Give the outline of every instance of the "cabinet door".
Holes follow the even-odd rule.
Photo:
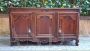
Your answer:
[[[68,36],[72,36],[76,35],[77,31],[78,31],[77,28],[78,28],[77,23],[77,15],[79,14],[75,13],[59,13],[58,20],[58,33],[62,33],[58,35],[62,35],[61,34]]]
[[[11,28],[12,34],[12,36],[15,38],[27,38],[31,36],[32,32],[31,21],[32,23],[31,19],[32,21],[31,17],[31,13],[26,13],[22,12],[20,13],[16,12],[18,13],[14,12],[16,13],[11,13],[11,26],[12,30]]]
[[[55,14],[52,12],[38,12],[40,13],[35,13],[36,23],[36,36],[43,35],[41,36],[50,35],[54,35],[55,31]]]

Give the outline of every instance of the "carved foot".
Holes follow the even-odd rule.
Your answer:
[[[79,40],[76,40],[76,44],[75,42],[76,46],[80,45],[78,44],[79,42]]]
[[[11,46],[13,46],[17,45],[17,42],[11,42]]]

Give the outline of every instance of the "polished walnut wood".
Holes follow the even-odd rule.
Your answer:
[[[11,42],[26,41],[30,41],[34,42],[45,43],[50,42],[48,43],[53,42],[57,42],[61,41],[62,42],[67,41],[76,40],[76,45],[78,45],[79,39],[78,41],[79,35],[79,12],[80,14],[79,9],[65,8],[53,8],[49,9],[45,8],[10,8],[10,14],[9,12],[10,18],[9,16],[10,20],[10,29],[11,35],[10,33],[11,37]]]

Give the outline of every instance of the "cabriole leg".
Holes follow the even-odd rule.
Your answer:
[[[77,38],[75,43],[77,47],[79,44],[78,45],[79,41]]]

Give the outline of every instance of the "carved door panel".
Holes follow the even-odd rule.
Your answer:
[[[59,13],[58,20],[58,33],[62,33],[61,34],[66,35],[75,35],[77,32],[77,14],[73,13]],[[59,35],[60,35],[60,34],[59,34]]]
[[[10,13],[12,14],[11,18],[11,22],[12,32],[12,36],[15,38],[26,38],[31,36],[32,32],[31,21],[32,23],[31,19],[32,21],[31,17],[31,13]]]
[[[50,35],[54,35],[55,31],[55,21],[54,17],[55,19],[54,15],[55,17],[54,13],[50,12],[38,12],[40,13],[36,13],[36,36],[43,35],[41,36]]]

